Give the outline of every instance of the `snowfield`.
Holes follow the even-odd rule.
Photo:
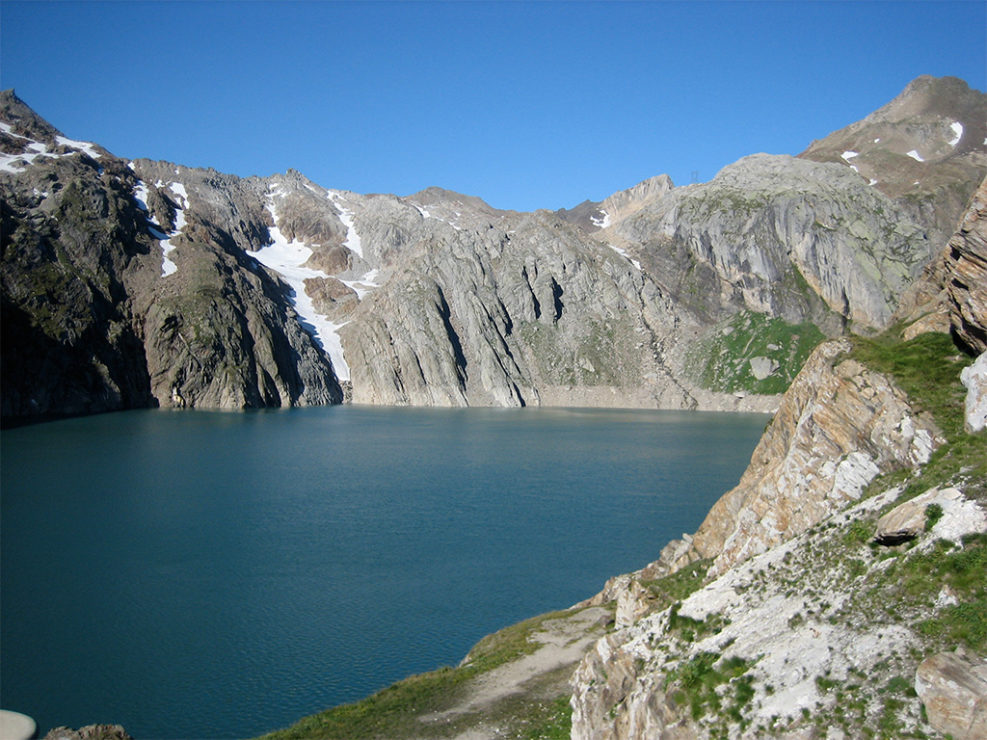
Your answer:
[[[168,234],[164,233],[161,224],[151,217],[147,205],[147,200],[149,193],[147,186],[143,181],[139,181],[134,191],[134,198],[139,208],[146,213],[148,221],[148,229],[151,235],[160,242],[163,252],[162,271],[161,276],[166,277],[177,272],[177,265],[170,259],[169,255],[175,247],[171,242],[171,239],[181,233],[186,223],[184,211],[188,206],[188,197],[184,186],[180,183],[169,183],[165,186],[160,180],[155,185],[160,189],[168,189],[175,196],[179,206],[176,210],[174,230]]]
[[[247,253],[265,266],[278,273],[293,291],[291,299],[301,325],[329,356],[339,380],[350,380],[350,371],[344,359],[339,330],[345,323],[337,324],[317,312],[310,296],[305,292],[304,280],[312,278],[326,278],[331,277],[324,272],[303,266],[312,254],[312,250],[299,240],[288,241],[277,226],[271,226],[268,230],[273,241],[259,250]],[[272,201],[267,207],[276,223],[277,218],[272,199],[279,193],[271,192]]]

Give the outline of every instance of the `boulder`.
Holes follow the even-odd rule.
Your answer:
[[[893,546],[915,538],[925,530],[927,515],[926,508],[933,504],[941,505],[940,500],[942,496],[938,489],[933,489],[917,497],[904,502],[885,514],[878,520],[873,540],[879,544]]]
[[[973,740],[987,737],[987,660],[980,657],[971,658],[958,653],[940,653],[927,659],[920,664],[916,672],[915,689],[926,709],[929,724],[939,732],[950,735],[956,740]]]
[[[0,740],[29,740],[35,736],[36,730],[36,724],[34,720],[26,715],[16,712],[5,710],[0,710]]]
[[[777,361],[763,356],[758,356],[750,359],[749,362],[751,370],[751,374],[758,380],[764,380],[778,370],[780,365]]]
[[[874,537],[875,542],[884,545],[896,545],[915,538],[927,529],[927,509],[931,504],[940,507],[941,515],[930,528],[931,538],[958,541],[968,534],[987,531],[987,516],[977,502],[966,498],[957,488],[932,489],[914,498],[904,502],[887,513],[878,520]]]

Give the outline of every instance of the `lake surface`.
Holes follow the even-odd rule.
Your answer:
[[[713,502],[739,480],[768,418],[762,415],[559,409],[416,409],[349,406],[241,413],[137,411],[62,421],[1,432],[0,703],[36,718],[42,736],[52,726],[121,722],[135,738],[231,738],[258,735],[338,703],[355,700],[410,674],[457,663],[483,635],[525,618],[571,605],[598,592],[608,577],[645,566],[669,539],[694,531]]]

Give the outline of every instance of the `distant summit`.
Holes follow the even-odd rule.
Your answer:
[[[980,180],[987,165],[987,95],[971,88],[959,78],[922,76],[913,81],[893,100],[865,118],[812,143],[799,157],[821,162],[834,162],[854,170],[870,184],[889,196],[909,205],[916,215],[931,222],[933,239],[938,242],[947,239],[955,227],[957,218],[970,196],[966,183]]]

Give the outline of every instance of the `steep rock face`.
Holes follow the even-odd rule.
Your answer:
[[[172,270],[164,269],[151,293],[145,296],[141,311],[152,393],[160,406],[235,408],[324,404],[343,400],[329,359],[303,328],[286,296],[288,289],[246,253],[269,242],[274,220],[267,207],[268,183],[255,179],[244,180],[212,171],[183,168],[166,163],[137,160],[131,166],[138,178],[136,197],[147,191],[149,216],[162,226],[182,224],[170,236]]]
[[[941,438],[932,420],[916,413],[900,390],[884,376],[869,370],[856,361],[840,357],[851,349],[849,340],[837,340],[819,346],[783,399],[778,411],[752,455],[752,461],[737,486],[716,502],[687,546],[653,570],[676,570],[692,560],[712,558],[711,574],[721,574],[738,562],[778,544],[811,527],[835,509],[859,497],[865,487],[877,474],[899,467],[912,467],[926,462]]]
[[[839,328],[836,316],[865,328],[886,326],[901,293],[931,257],[932,249],[922,229],[895,203],[844,168],[781,156],[753,155],[723,169],[711,182],[677,189],[651,201],[596,235],[629,250],[653,276],[679,300],[713,319],[742,308],[783,318],[790,323],[812,321],[832,331]]]
[[[987,173],[987,95],[972,89],[958,78],[922,76],[913,81],[893,100],[864,119],[811,144],[799,157],[822,162],[832,162],[856,173],[860,178],[893,199],[909,212],[915,221],[924,225],[932,244],[940,245],[951,235],[961,214],[977,185]]]
[[[233,408],[330,402],[342,396],[328,360],[297,321],[283,298],[284,288],[242,252],[245,245],[268,240],[268,220],[255,187],[217,173],[186,170],[164,163],[126,163],[93,144],[65,139],[8,91],[0,98],[0,189],[2,214],[3,422],[157,405]]]
[[[353,369],[354,400],[377,403],[438,403],[444,405],[517,405],[559,402],[575,389],[602,392],[607,405],[696,405],[687,390],[679,388],[664,365],[662,342],[668,341],[671,328],[683,320],[654,284],[625,258],[587,242],[583,236],[552,214],[491,214],[447,208],[445,218],[437,204],[417,205],[422,215],[399,232],[401,253],[389,281],[379,288],[355,312],[341,334]]]
[[[945,252],[945,286],[948,297],[953,331],[970,350],[978,354],[987,350],[987,178],[978,189],[956,232],[950,239]]]
[[[147,405],[150,398],[140,325],[132,316],[131,295],[149,285],[160,262],[144,226],[144,218],[131,197],[132,175],[124,164],[92,146],[69,141],[41,121],[15,97],[6,94],[1,102],[6,124],[0,124],[4,155],[0,169],[0,240],[3,343],[2,366],[3,389],[2,410],[4,419],[15,421],[38,416],[87,413]]]

